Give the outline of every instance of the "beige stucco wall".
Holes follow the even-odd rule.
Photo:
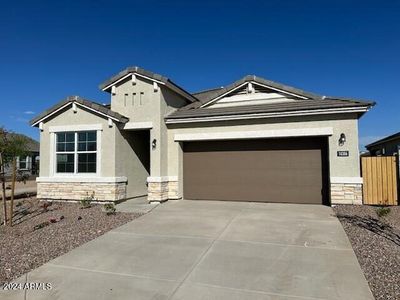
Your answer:
[[[116,85],[115,95],[111,95],[111,109],[129,118],[131,122],[152,122],[153,127],[150,131],[150,139],[151,141],[155,139],[158,141],[161,139],[160,126],[161,119],[160,115],[161,95],[161,90],[155,91],[153,86],[153,82],[138,76],[134,85],[130,77]],[[159,146],[151,150],[151,176],[161,176],[161,148]],[[132,106],[132,94],[136,94],[135,98]],[[140,93],[143,93],[141,104],[140,101]],[[124,100],[127,94],[127,101]]]
[[[130,156],[129,163],[126,165],[119,163],[119,158],[117,157],[116,167],[117,173],[125,174],[128,178],[128,197],[133,193],[139,193],[142,189],[142,179],[144,175],[148,174],[148,199],[158,201],[176,198],[177,190],[177,182],[172,182],[168,179],[169,171],[168,148],[169,148],[168,129],[163,118],[176,109],[189,103],[186,99],[161,84],[155,89],[152,81],[137,76],[135,84],[133,84],[131,78],[128,78],[122,82],[118,83],[115,88],[115,94],[111,96],[111,109],[124,115],[130,118],[130,123],[135,124],[151,122],[152,126],[149,139],[150,153],[150,174],[143,168],[134,153],[129,152],[129,147],[120,145],[117,135],[117,155],[124,156],[124,161]],[[156,140],[156,148],[151,147],[152,140]],[[143,92],[141,104],[138,96]],[[131,185],[134,180],[134,186]]]
[[[160,90],[154,91],[152,81],[137,77],[136,84],[132,84],[131,78],[129,78],[117,84],[115,91],[115,95],[111,95],[111,109],[116,112],[120,113],[130,119],[130,122],[153,122],[155,126],[160,123]],[[132,95],[136,92],[135,100],[132,106]],[[143,93],[142,102],[140,105],[140,93]],[[128,95],[127,100],[125,104],[125,95]]]
[[[151,168],[150,177],[168,176],[168,139],[167,128],[164,121],[164,117],[172,111],[189,103],[181,96],[172,91],[161,84],[158,84],[158,91],[154,90],[153,82],[144,78],[137,76],[135,85],[132,82],[131,77],[117,84],[115,90],[115,95],[111,95],[111,109],[128,117],[132,123],[149,122],[153,123],[150,132],[150,141],[156,140],[157,145],[155,149],[151,149]],[[143,93],[141,104],[140,102],[140,93]],[[134,101],[133,100],[133,94],[136,94]]]
[[[128,131],[120,130],[116,135],[116,159],[115,163],[116,167],[116,176],[120,177],[124,176],[128,178],[127,185],[127,189],[126,194],[128,198],[136,197],[140,196],[147,195],[147,188],[146,181],[149,174],[147,169],[149,165],[150,148],[149,137],[145,132],[139,131]]]
[[[188,104],[187,100],[186,100],[181,96],[170,90],[165,88],[162,89],[161,113],[160,117],[161,119],[160,128],[161,146],[163,150],[161,154],[161,176],[169,176],[170,173],[169,168],[169,144],[170,146],[169,139],[168,128],[164,120],[165,116],[166,116],[177,109],[184,106]]]
[[[178,176],[180,184],[179,193],[182,196],[182,151],[180,143],[174,141],[175,134],[184,134],[203,133],[201,134],[224,132],[254,131],[311,128],[322,128],[331,127],[333,131],[333,135],[328,137],[329,151],[329,163],[330,177],[360,177],[359,155],[358,142],[358,125],[357,116],[353,114],[341,115],[307,116],[301,117],[238,121],[231,121],[190,124],[172,124],[168,125],[168,172],[169,176]],[[339,146],[338,141],[341,133],[345,133],[347,141],[344,146]],[[346,150],[350,151],[348,157],[337,157],[337,151]]]
[[[115,143],[116,129],[115,124],[111,129],[108,125],[107,119],[94,114],[79,106],[77,106],[77,111],[75,114],[70,106],[56,115],[46,120],[43,124],[43,131],[40,132],[40,177],[48,177],[54,175],[50,169],[52,164],[50,163],[51,157],[51,145],[50,147],[51,134],[48,129],[53,126],[62,126],[66,128],[71,125],[75,126],[78,125],[94,125],[99,124],[102,126],[101,135],[101,146],[100,153],[101,157],[100,170],[100,176],[105,177],[115,177]]]
[[[99,170],[98,174],[83,174],[73,175],[77,179],[72,182],[66,182],[64,186],[72,190],[74,186],[78,186],[80,192],[82,185],[78,182],[87,182],[86,186],[91,186],[96,190],[97,194],[102,195],[102,190],[106,183],[96,183],[96,178],[104,178],[109,179],[127,177],[126,191],[123,192],[124,197],[130,198],[147,194],[146,180],[149,174],[139,157],[146,151],[150,151],[149,141],[145,142],[139,135],[136,139],[137,133],[122,130],[123,124],[113,123],[112,127],[109,126],[107,118],[88,111],[84,108],[77,106],[77,111],[75,114],[71,105],[53,117],[48,119],[43,125],[43,130],[40,134],[40,149],[41,153],[40,168],[40,180],[47,182],[51,181],[55,178],[72,175],[66,174],[56,174],[51,171],[51,166],[55,167],[51,160],[55,160],[54,147],[51,147],[51,141],[55,142],[54,136],[51,140],[50,128],[58,126],[68,130],[68,126],[77,126],[82,125],[83,128],[88,125],[100,125],[102,129],[100,132],[100,139],[98,143]],[[47,191],[43,186],[48,186],[53,187],[57,184],[63,184],[58,181],[58,183],[39,183],[43,191]],[[49,192],[43,193],[44,197],[54,197]],[[117,195],[115,199],[111,198],[105,200],[118,200],[121,195]],[[60,193],[60,197],[65,197],[68,195]],[[76,197],[71,194],[71,198],[75,199]],[[77,193],[81,197],[81,193]]]

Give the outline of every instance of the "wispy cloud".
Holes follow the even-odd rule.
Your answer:
[[[32,115],[36,113],[33,111],[31,111],[27,110],[29,111],[24,111],[24,114],[28,115]]]

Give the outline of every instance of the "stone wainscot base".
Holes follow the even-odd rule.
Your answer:
[[[148,177],[147,181],[148,183],[148,201],[157,201],[162,202],[168,200],[173,200],[180,199],[178,192],[178,181],[176,177]]]
[[[330,188],[331,198],[331,205],[340,204],[354,204],[359,205],[363,204],[362,187],[361,177],[358,183],[356,180],[348,182],[336,182],[338,181],[331,182]]]
[[[94,201],[118,201],[126,198],[126,182],[47,182],[38,180],[37,185],[37,199],[56,200],[72,200],[79,201],[86,197],[94,195]]]
[[[78,201],[93,194],[95,201],[118,201],[126,199],[126,181],[122,180],[109,182],[87,182],[83,181],[75,182],[66,182],[46,181],[38,178],[37,183],[37,198],[49,200],[71,200]],[[360,177],[360,182],[355,181],[345,182],[331,181],[330,187],[331,205],[342,204],[362,204],[362,180]],[[148,200],[161,202],[171,200],[180,199],[178,188],[178,180],[174,177],[148,177]]]

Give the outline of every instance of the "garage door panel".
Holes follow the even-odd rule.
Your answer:
[[[192,142],[184,144],[183,167],[184,193],[185,199],[226,200],[307,203],[322,203],[323,199],[322,191],[325,187],[324,179],[325,165],[325,139],[282,139],[204,142]]]

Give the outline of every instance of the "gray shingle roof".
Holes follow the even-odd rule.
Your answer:
[[[236,106],[212,108],[195,108],[178,110],[165,117],[168,120],[198,117],[212,117],[221,116],[238,115],[260,113],[268,113],[287,112],[309,110],[311,110],[341,108],[362,107],[369,107],[375,104],[371,102],[365,102],[350,100],[342,100],[330,98],[326,98],[323,100],[317,99],[305,100],[301,100],[290,102],[256,105]]]
[[[183,118],[234,115],[256,113],[264,113],[285,112],[322,109],[341,108],[364,107],[368,108],[376,104],[370,101],[363,101],[355,99],[323,96],[262,78],[254,75],[248,75],[233,83],[225,87],[220,87],[191,94],[186,91],[174,83],[166,77],[143,69],[138,67],[129,67],[102,83],[99,87],[108,91],[113,83],[132,73],[134,73],[159,81],[172,90],[181,95],[191,103],[181,108],[167,116],[165,118],[170,120]],[[305,98],[291,102],[241,106],[212,108],[201,108],[201,106],[231,91],[246,82],[253,82]],[[109,106],[102,105],[76,96],[72,96],[62,101],[30,121],[31,125],[36,123],[67,103],[75,101],[116,119],[120,122],[126,122],[130,119],[111,110]]]
[[[325,96],[312,93],[296,88],[272,81],[261,78],[254,75],[248,75],[233,83],[225,87],[220,87],[198,92],[193,94],[199,101],[190,104],[168,115],[166,119],[174,119],[198,117],[219,116],[234,115],[252,113],[267,113],[325,109],[334,108],[369,107],[375,105],[375,102],[358,100],[356,99]],[[258,105],[237,106],[213,108],[200,108],[205,104],[227,93],[246,82],[254,82],[293,94],[301,96],[308,99],[302,99],[293,102],[277,103]]]
[[[205,103],[206,99],[213,98],[214,98],[213,95],[217,95],[220,90],[224,89],[224,87],[216,87],[218,88],[214,88],[206,90],[193,93],[193,94],[201,103]]]
[[[70,96],[65,99],[59,102],[50,108],[46,110],[37,116],[30,120],[30,125],[33,125],[53,112],[67,104],[70,103],[76,102],[88,107],[113,118],[118,120],[119,122],[124,123],[128,122],[129,120],[128,118],[118,113],[113,111],[107,107],[98,103],[82,98],[78,96]]]
[[[211,89],[206,91],[199,92],[194,94],[199,100],[203,105],[208,102],[241,85],[246,82],[250,82],[250,81],[258,83],[265,85],[291,93],[299,95],[307,98],[318,99],[322,99],[323,96],[305,91],[300,89],[289,86],[252,75],[248,75],[244,77],[225,87]]]
[[[400,140],[400,132],[394,134],[384,138],[376,141],[365,146],[367,149],[374,146],[382,144],[386,142],[398,139]]]
[[[108,86],[127,75],[131,73],[136,73],[153,79],[162,82],[169,88],[182,96],[191,102],[195,102],[199,100],[190,93],[185,90],[176,84],[166,77],[141,68],[137,66],[133,66],[125,69],[118,73],[99,85],[99,88],[103,90]]]

